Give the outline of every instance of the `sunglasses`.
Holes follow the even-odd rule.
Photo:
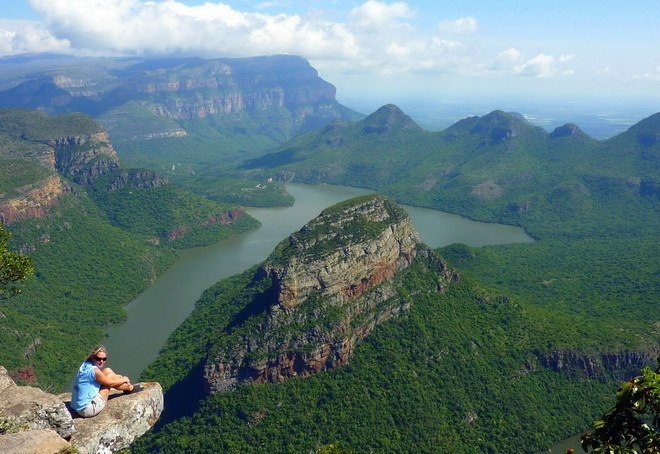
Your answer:
[[[94,359],[98,361],[105,361],[109,358],[107,356],[105,357],[99,357],[95,356]]]

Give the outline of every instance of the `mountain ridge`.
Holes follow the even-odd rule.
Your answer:
[[[354,119],[360,116],[335,100],[336,88],[318,76],[318,72],[302,57],[289,55],[276,55],[242,58],[220,58],[212,59],[190,58],[89,58],[54,57],[46,58],[37,55],[0,60],[0,68],[4,67],[7,74],[0,82],[0,86],[9,85],[0,95],[0,107],[19,107],[40,109],[57,114],[73,111],[81,111],[98,118],[115,140],[138,136],[145,138],[176,132],[177,128],[185,129],[184,120],[199,120],[214,116],[234,115],[245,111],[253,122],[263,124],[265,120],[260,118],[264,111],[272,111],[270,121],[278,124],[270,134],[279,139],[322,126],[334,118]],[[170,126],[165,132],[147,117],[176,120],[177,126]],[[117,123],[116,109],[131,117]],[[124,109],[136,100],[141,106]]]
[[[432,132],[410,126],[407,118],[400,116],[379,134],[364,133],[369,126],[366,119],[351,123],[336,122],[319,131],[301,135],[260,157],[246,160],[237,167],[234,174],[259,180],[271,178],[278,181],[329,184],[358,185],[391,195],[399,201],[457,213],[478,220],[496,220],[505,224],[525,225],[534,236],[549,233],[578,235],[583,228],[577,223],[562,227],[554,213],[569,212],[574,219],[601,215],[604,211],[594,210],[594,206],[606,206],[615,186],[629,201],[621,204],[621,223],[626,223],[626,211],[641,204],[651,206],[660,194],[660,181],[655,171],[660,165],[660,143],[655,139],[660,132],[656,115],[643,120],[617,136],[602,141],[591,138],[574,125],[567,124],[549,133],[525,120],[522,115],[495,110],[481,117],[467,117],[442,131]],[[650,217],[641,225],[651,227]],[[608,233],[617,234],[618,226]],[[381,113],[366,118],[377,118]]]

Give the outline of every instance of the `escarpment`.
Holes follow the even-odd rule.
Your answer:
[[[0,91],[0,107],[19,107],[36,109],[53,114],[83,112],[98,118],[115,142],[126,141],[179,138],[189,135],[191,123],[202,122],[220,130],[248,133],[251,128],[280,142],[300,133],[314,130],[337,118],[352,120],[362,116],[337,102],[335,86],[319,77],[318,71],[304,58],[293,55],[276,55],[239,58],[216,58],[212,59],[190,58],[75,58],[71,61],[57,60],[43,61],[38,55],[16,64],[26,69],[26,74],[5,83],[8,89]],[[35,70],[35,63],[44,68]]]
[[[71,181],[80,184],[90,184],[100,177],[108,174],[119,167],[119,159],[105,131],[99,131],[94,133],[40,140],[31,143],[24,152],[0,153],[0,158],[10,158],[3,165],[6,171],[11,174],[16,181],[23,181],[24,183],[8,191],[0,192],[0,223],[9,224],[23,220],[44,217],[63,195],[72,191],[73,187]]]
[[[88,135],[59,138],[47,142],[55,149],[55,165],[58,172],[68,178],[80,184],[89,184],[99,177],[119,168],[119,159],[105,130]]]
[[[617,381],[627,380],[648,364],[652,364],[660,355],[660,349],[656,348],[640,351],[631,351],[627,350],[616,352],[602,352],[590,354],[582,354],[568,350],[551,350],[536,355],[541,366],[557,372],[568,374],[574,374],[578,373],[587,377],[600,380],[611,379]]]
[[[220,337],[210,350],[204,370],[204,377],[210,393],[231,389],[240,383],[278,382],[294,377],[304,377],[320,371],[344,365],[348,362],[358,341],[366,336],[378,325],[408,310],[413,302],[410,298],[401,296],[397,290],[397,278],[417,260],[423,260],[438,273],[438,290],[442,291],[455,276],[442,259],[421,243],[409,217],[403,209],[384,196],[372,195],[350,200],[324,210],[321,215],[279,244],[265,263],[261,265],[254,278],[267,289],[236,317],[224,336]]]
[[[35,182],[15,189],[13,196],[6,196],[0,193],[0,223],[7,225],[22,220],[40,218],[45,216],[51,207],[55,205],[63,195],[71,190],[71,185],[66,183],[57,175],[51,175],[43,179]]]

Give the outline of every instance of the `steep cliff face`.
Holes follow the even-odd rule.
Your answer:
[[[55,149],[55,162],[56,170],[61,174],[80,184],[89,184],[97,178],[119,168],[119,159],[116,153],[105,130],[93,134],[78,136],[72,136],[59,138],[48,141],[48,145]]]
[[[358,341],[366,336],[378,325],[407,310],[412,302],[397,293],[396,278],[416,260],[428,260],[437,271],[440,283],[437,288],[441,290],[455,277],[444,262],[419,242],[418,235],[405,211],[384,196],[368,196],[348,201],[330,208],[279,245],[271,256],[260,268],[256,277],[269,283],[262,301],[255,302],[252,316],[235,321],[236,327],[226,342],[221,341],[212,349],[205,367],[205,380],[211,392],[228,390],[240,383],[282,381],[292,377],[304,376],[343,365],[347,363]]]
[[[319,77],[318,72],[303,58],[289,54],[244,58],[221,58],[208,60],[195,58],[151,59],[136,58],[106,59],[40,60],[39,55],[15,65],[24,69],[25,75],[18,80],[4,81],[0,75],[0,84],[13,87],[0,92],[0,106],[34,108],[57,114],[68,111],[80,111],[99,118],[114,139],[181,137],[187,134],[184,124],[178,121],[239,114],[247,122],[275,130],[280,138],[321,126],[336,118],[355,119],[361,116],[338,103],[335,98],[336,90],[333,85]],[[160,118],[147,118],[150,114]]]
[[[563,350],[554,350],[537,355],[540,365],[555,371],[569,374],[578,372],[590,378],[597,379],[612,379],[616,381],[627,380],[638,373],[640,369],[654,363],[660,355],[660,348],[641,352],[636,351],[602,352],[598,354],[589,355]]]
[[[71,185],[65,183],[58,175],[51,175],[45,179],[37,181],[33,183],[17,189],[14,191],[17,195],[10,197],[4,197],[0,193],[0,223],[5,224],[10,224],[20,220],[40,218],[45,216],[53,205],[54,206],[63,194],[71,190]]]
[[[156,115],[182,119],[201,118],[209,115],[234,113],[245,110],[265,110],[275,107],[296,108],[300,106],[319,106],[334,107],[336,90],[334,86],[318,77],[318,73],[305,59],[294,56],[279,55],[238,59],[221,59],[186,61],[176,65],[165,65],[157,70],[145,70],[135,71],[130,79],[120,82],[127,94],[152,101],[150,109]]]
[[[104,410],[98,415],[92,418],[82,418],[70,409],[71,394],[67,393],[57,396],[29,386],[19,386],[9,377],[5,368],[0,365],[0,453],[35,453],[44,454],[68,452],[77,452],[81,454],[110,453],[126,450],[128,446],[156,423],[162,413],[164,405],[164,398],[161,386],[156,382],[141,383],[141,392],[125,395],[117,391],[113,391]]]
[[[22,174],[16,179],[25,183],[0,194],[0,223],[9,224],[22,220],[44,217],[64,194],[72,191],[72,184],[59,176],[79,184],[90,184],[98,178],[111,172],[119,167],[119,159],[105,131],[99,131],[94,133],[52,138],[35,141],[24,141],[21,145],[27,149],[19,153],[0,153],[0,158],[9,158],[13,160],[4,163],[5,170]],[[27,164],[18,164],[17,158],[45,167],[58,173],[39,171]]]

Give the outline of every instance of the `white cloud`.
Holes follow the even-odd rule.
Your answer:
[[[344,22],[327,20],[324,14],[299,15],[241,11],[221,2],[210,1],[196,6],[189,6],[177,0],[30,0],[33,7],[43,18],[43,23],[6,24],[0,38],[0,55],[45,51],[93,55],[172,54],[208,57],[233,57],[283,53],[303,55],[324,75],[353,74],[454,74],[460,77],[524,76],[545,77],[571,73],[565,65],[575,58],[569,52],[556,56],[542,53],[530,58],[525,57],[522,50],[512,47],[491,58],[490,42],[466,42],[441,36],[441,33],[462,34],[476,32],[480,28],[475,18],[469,16],[440,23],[436,37],[415,29],[416,12],[407,2],[368,0],[348,12]],[[282,2],[273,0],[262,2],[259,7],[274,13]]]
[[[660,82],[660,66],[657,66],[650,71],[639,74],[636,74],[630,77],[631,80],[636,81],[641,81]]]
[[[443,33],[460,34],[472,34],[478,32],[478,24],[475,18],[471,17],[465,17],[450,21],[445,21],[441,22],[438,26],[438,30]]]
[[[537,77],[548,77],[555,74],[556,72],[555,66],[556,58],[551,55],[540,54],[515,66],[514,67],[514,73],[519,75]]]
[[[544,78],[560,75],[565,76],[569,76],[574,74],[574,70],[570,69],[562,69],[560,66],[573,60],[574,56],[570,55],[562,54],[558,56],[544,54],[540,54],[530,58],[526,58],[522,52],[515,48],[509,48],[499,54],[487,68],[485,72],[492,74],[506,74],[511,75]]]
[[[399,20],[414,17],[414,13],[405,2],[397,2],[388,4],[374,0],[368,0],[368,1],[350,11],[349,17],[351,25],[358,29],[388,33],[386,28],[396,26],[399,22]]]
[[[21,53],[42,52],[67,53],[70,52],[70,43],[65,39],[60,39],[56,38],[38,23],[29,21],[0,20],[0,55],[9,55]]]

